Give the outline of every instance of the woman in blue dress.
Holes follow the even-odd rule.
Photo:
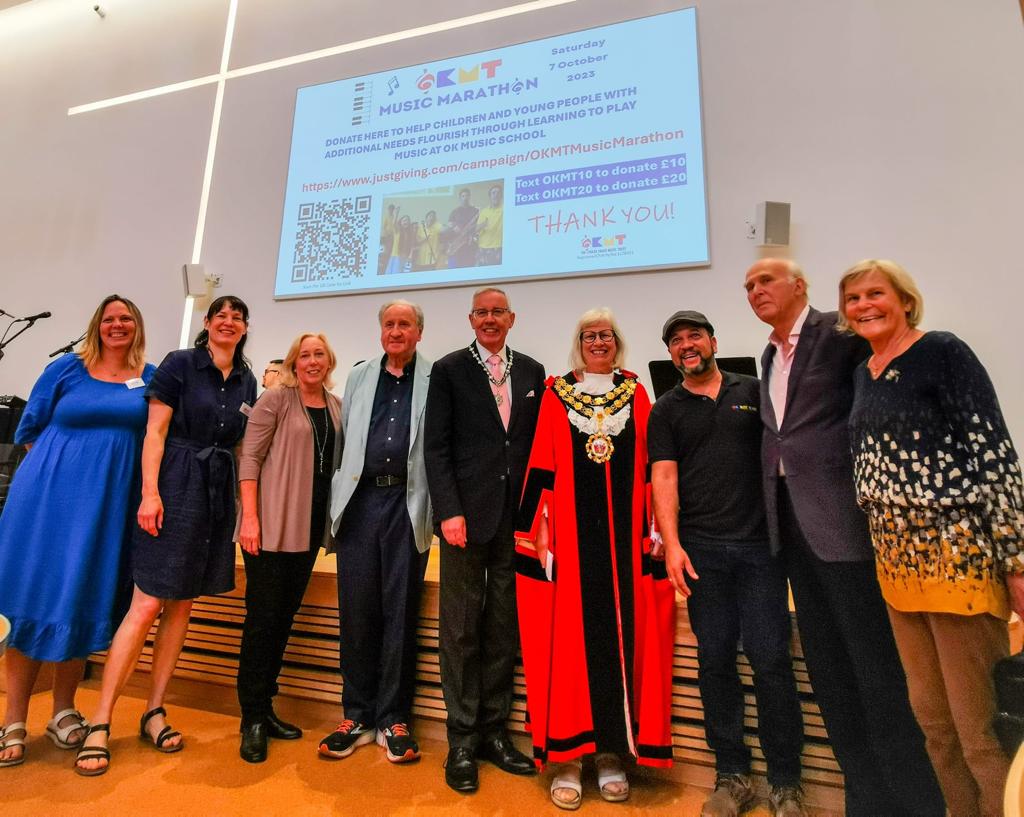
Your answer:
[[[6,654],[7,710],[0,736],[0,768],[24,762],[28,701],[42,662],[55,662],[52,718],[46,733],[60,748],[76,748],[85,737],[87,722],[75,708],[74,700],[87,655],[110,645],[120,564],[139,494],[139,455],[147,414],[144,391],[156,368],[144,363],[145,337],[142,317],[136,305],[117,294],[106,297],[93,314],[80,352],[63,356],[49,365],[34,386],[15,439],[31,449],[15,476],[0,522],[0,611],[12,620],[11,647]]]
[[[112,709],[138,660],[153,622],[161,616],[154,647],[147,708],[139,726],[139,734],[161,752],[175,752],[183,749],[182,735],[167,725],[163,700],[186,634],[193,598],[227,592],[234,588],[235,465],[233,449],[243,438],[247,416],[256,398],[256,381],[243,354],[248,322],[248,307],[237,297],[224,296],[212,301],[193,349],[170,352],[158,368],[145,394],[149,401],[149,416],[142,456],[142,495],[131,545],[132,576],[135,586],[130,608],[113,639],[104,671],[98,707],[74,769],[85,777],[103,774],[109,767],[108,743]]]

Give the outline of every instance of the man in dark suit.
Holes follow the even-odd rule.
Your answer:
[[[538,362],[507,347],[506,337],[515,319],[505,292],[488,286],[475,292],[469,319],[476,336],[473,343],[438,360],[432,370],[426,406],[425,457],[430,496],[441,539],[439,652],[442,686],[446,706],[449,751],[445,766],[446,783],[457,791],[472,792],[478,788],[477,756],[512,774],[533,774],[534,764],[513,746],[504,728],[510,710],[516,645],[516,627],[513,525],[544,387],[544,369]]]
[[[833,749],[844,774],[847,817],[902,817],[906,815],[944,817],[944,801],[924,748],[924,739],[910,708],[905,679],[876,577],[872,547],[865,516],[856,505],[847,423],[853,396],[853,371],[871,352],[863,339],[835,331],[836,312],[821,313],[809,306],[806,279],[794,261],[767,258],[751,266],[744,283],[753,312],[773,329],[762,359],[761,412],[764,428],[762,459],[768,526],[773,550],[781,553],[793,592],[804,655]]]

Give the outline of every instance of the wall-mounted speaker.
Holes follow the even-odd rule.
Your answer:
[[[757,246],[767,247],[778,246],[788,246],[790,234],[790,215],[791,205],[787,203],[766,201],[757,204],[756,210],[755,233],[757,240]]]
[[[207,292],[207,284],[204,267],[200,264],[184,264],[182,270],[184,292],[186,296],[204,296]]]

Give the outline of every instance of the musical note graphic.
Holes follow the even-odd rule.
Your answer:
[[[394,91],[399,87],[399,82],[396,76],[392,76],[388,81],[388,94],[389,96],[393,95]]]

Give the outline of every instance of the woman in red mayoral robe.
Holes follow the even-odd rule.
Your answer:
[[[563,809],[577,809],[582,801],[580,775],[583,756],[594,754],[600,795],[611,802],[628,799],[629,786],[620,758],[630,754],[639,764],[666,767],[672,763],[670,720],[673,645],[676,613],[675,598],[662,562],[651,556],[650,487],[647,475],[646,426],[651,402],[635,374],[621,369],[626,347],[610,310],[597,308],[583,314],[574,332],[570,373],[547,381],[529,464],[516,530],[517,598],[529,717],[536,764],[558,763],[551,786],[552,803]]]

